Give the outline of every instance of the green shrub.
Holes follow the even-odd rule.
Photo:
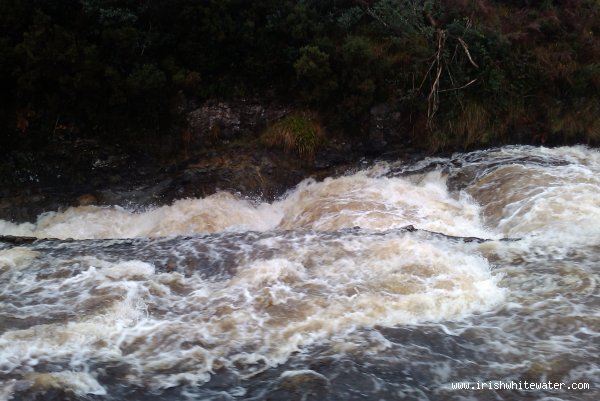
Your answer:
[[[331,70],[329,60],[329,55],[321,50],[316,46],[305,46],[300,49],[299,57],[294,64],[294,68],[299,82],[299,92],[302,99],[306,102],[311,104],[320,105],[327,101],[333,91],[337,86],[337,81]]]

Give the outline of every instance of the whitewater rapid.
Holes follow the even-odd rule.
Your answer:
[[[577,349],[592,371],[600,366],[592,351],[600,332],[597,283],[600,240],[600,153],[584,147],[538,148],[515,146],[425,160],[410,165],[400,162],[376,163],[364,169],[321,181],[307,180],[271,204],[222,192],[202,199],[182,199],[170,205],[133,211],[122,207],[83,206],[44,213],[33,223],[0,222],[0,234],[52,238],[20,246],[0,244],[0,375],[6,399],[62,389],[77,397],[117,397],[115,388],[144,388],[153,393],[183,388],[195,397],[224,371],[239,377],[224,390],[233,399],[248,397],[246,383],[293,361],[317,360],[323,352],[338,361],[350,356],[388,365],[395,357],[408,362],[419,347],[432,352],[438,346],[421,344],[415,339],[397,342],[385,331],[443,327],[440,337],[450,344],[465,336],[484,355],[499,359],[489,369],[509,376]],[[432,361],[425,363],[431,371],[429,379],[441,386],[453,375]],[[571,378],[582,377],[583,361],[567,371]],[[467,241],[457,237],[477,237],[488,241]],[[523,336],[533,336],[535,343],[524,343]],[[540,379],[552,374],[542,369]],[[390,382],[377,388],[395,388]],[[559,334],[566,326],[571,333]]]

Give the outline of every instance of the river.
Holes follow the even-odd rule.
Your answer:
[[[184,199],[167,206],[134,210],[121,207],[76,207],[40,215],[35,223],[18,224],[0,220],[0,234],[39,237],[34,243],[0,242],[0,400],[518,400],[599,400],[600,391],[600,152],[584,147],[542,148],[512,146],[414,162],[371,162],[344,175],[319,181],[306,180],[272,204],[221,193],[202,199]],[[468,382],[474,389],[456,389]]]

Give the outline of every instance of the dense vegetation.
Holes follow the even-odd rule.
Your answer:
[[[330,129],[356,136],[363,135],[372,105],[387,101],[403,114],[406,127],[423,144],[434,150],[513,141],[546,142],[579,141],[597,144],[600,138],[600,13],[598,0],[256,0],[164,0],[160,1],[106,0],[3,0],[0,4],[0,87],[2,94],[0,114],[1,146],[42,145],[47,141],[90,136],[111,141],[178,135],[174,128],[182,121],[178,107],[183,96],[201,101],[211,98],[227,99],[248,96],[277,99],[318,113]]]

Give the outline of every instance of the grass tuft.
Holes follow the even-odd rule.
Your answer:
[[[566,140],[579,137],[584,138],[588,144],[596,144],[600,142],[600,120],[598,117],[600,114],[600,106],[593,100],[585,100],[575,105],[561,110],[558,108],[553,110],[549,113],[550,119],[550,127],[553,134],[563,135],[563,140]]]
[[[323,130],[315,115],[309,112],[301,112],[288,115],[268,126],[261,136],[262,142],[268,146],[282,148],[287,151],[292,151],[298,153],[303,159],[313,159],[316,149],[324,143]]]

